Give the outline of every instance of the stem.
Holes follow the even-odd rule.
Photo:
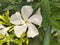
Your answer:
[[[45,32],[44,40],[43,45],[49,45],[50,44],[50,40],[51,34],[50,25],[48,25],[48,27],[46,31]]]
[[[49,45],[50,43],[51,32],[50,23],[50,7],[49,0],[41,0],[42,7],[42,11],[43,21],[43,27],[45,31],[44,39],[43,44],[44,45]]]

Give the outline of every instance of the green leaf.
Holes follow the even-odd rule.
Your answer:
[[[17,6],[15,5],[9,5],[8,7],[4,9],[4,11],[9,10],[18,10],[19,8],[18,4]]]
[[[29,39],[27,37],[26,39],[26,44],[28,45],[29,43]]]
[[[8,22],[5,20],[5,17],[0,15],[0,19],[4,21],[4,22]]]
[[[41,45],[40,38],[38,37],[40,36],[36,37],[32,39],[29,40],[29,45]]]
[[[2,21],[0,21],[0,24],[4,24],[5,26],[6,23]]]
[[[49,0],[41,0],[42,6],[42,10],[43,22],[43,27],[45,31],[44,39],[43,44],[44,45],[49,45],[50,43],[51,32],[50,27],[50,7]]]
[[[58,14],[52,16],[52,17],[57,20],[60,20],[60,15],[56,15]]]
[[[57,33],[60,38],[60,30],[57,30]]]
[[[48,24],[50,21],[50,8],[49,1],[47,0],[41,0],[42,6],[42,11],[43,21],[43,25],[44,29],[46,29],[48,25]]]
[[[0,45],[1,45],[6,42],[6,38],[1,40],[0,41]]]
[[[12,34],[8,36],[7,35],[6,39],[9,40],[13,39],[15,35],[16,34]]]
[[[19,43],[19,40],[18,39],[14,39],[11,41],[17,44]]]
[[[21,40],[18,45],[22,45],[22,44]]]
[[[51,21],[51,25],[55,28],[59,30],[60,30],[60,26],[57,21],[53,18],[51,18],[50,21]]]
[[[5,36],[1,34],[0,35],[0,39],[5,38]]]
[[[14,38],[15,35],[13,34],[9,36],[8,36],[1,40],[0,41],[0,45],[1,45],[9,40],[10,42],[12,38]]]
[[[9,21],[10,18],[9,15],[9,11],[8,10],[5,12],[5,15]]]
[[[10,41],[6,43],[8,44],[6,45],[10,45]]]
[[[8,24],[9,25],[11,25],[9,19],[6,19],[8,18],[3,15],[0,15],[0,20],[1,20]]]
[[[13,34],[9,36],[8,36],[1,40],[0,41],[0,45],[1,45],[6,42],[9,41],[11,41],[12,37],[13,39],[15,35]]]
[[[50,45],[58,45],[58,44],[55,40],[51,39]]]
[[[58,1],[53,1],[49,3],[53,6],[51,7],[56,7],[60,8],[60,2]]]

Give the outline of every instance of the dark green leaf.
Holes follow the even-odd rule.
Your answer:
[[[14,5],[9,5],[8,7],[4,9],[4,11],[9,10],[18,10],[20,8],[18,6]]]
[[[36,37],[32,39],[30,39],[29,45],[41,45],[40,38],[38,37],[40,36]]]

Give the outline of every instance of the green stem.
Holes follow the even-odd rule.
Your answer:
[[[48,27],[46,31],[45,30],[44,40],[43,45],[49,45],[50,44],[50,40],[51,34],[50,25],[48,25]]]
[[[50,7],[49,0],[41,0],[42,7],[42,11],[43,21],[43,27],[45,31],[44,39],[43,44],[44,45],[50,45],[50,40],[51,34],[50,21]]]

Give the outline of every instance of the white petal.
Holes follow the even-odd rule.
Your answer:
[[[5,28],[1,23],[0,25],[0,29],[1,29]]]
[[[33,10],[31,6],[23,6],[21,11],[22,13],[23,18],[26,19],[31,15]]]
[[[8,27],[3,30],[6,32],[12,27]]]
[[[32,0],[27,0],[27,2],[30,2],[34,0]]]
[[[1,30],[0,29],[0,34],[6,35],[8,30],[10,29],[10,27],[6,27],[8,28],[5,28]]]
[[[42,17],[40,13],[40,9],[38,9],[38,11],[34,14],[36,15],[31,16],[29,19],[30,22],[36,24],[37,25],[41,25],[42,21]]]
[[[33,24],[29,24],[28,27],[27,36],[31,38],[33,38],[39,34],[38,30],[37,29]]]
[[[22,15],[18,12],[17,12],[11,16],[10,21],[12,24],[18,25],[23,23],[21,16]]]
[[[23,32],[26,32],[27,26],[23,25],[21,26],[16,26],[14,27],[14,31],[17,37],[20,38]]]
[[[6,31],[6,36],[10,36],[9,35]]]
[[[36,14],[37,15],[41,15],[40,8],[36,11],[35,15]]]
[[[4,32],[6,36],[10,35],[6,32],[12,27],[8,27],[4,29]]]
[[[0,30],[0,34],[1,34],[5,35],[5,31],[4,30]]]

